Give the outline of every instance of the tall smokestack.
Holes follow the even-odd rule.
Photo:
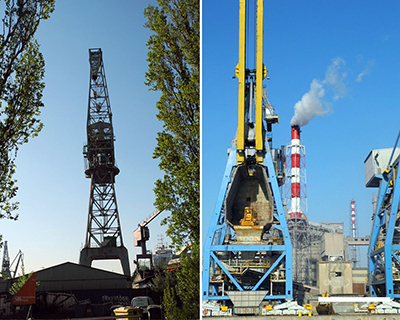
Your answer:
[[[350,204],[351,212],[351,217],[350,215],[351,221],[350,227],[351,237],[355,239],[358,235],[357,229],[356,212],[356,203],[354,199],[352,199]],[[357,246],[353,245],[352,247],[352,251],[351,255],[352,255],[351,259],[353,262],[353,267],[357,267],[358,266],[359,256],[358,258],[359,252]]]
[[[290,219],[296,220],[300,219],[301,220],[305,218],[301,208],[301,178],[300,157],[301,159],[300,150],[300,127],[296,125],[291,127],[291,205],[288,214]]]
[[[351,201],[351,227],[352,237],[355,238],[356,236],[356,225],[355,208],[355,201],[353,198]]]
[[[288,177],[285,192],[285,201],[287,205],[287,220],[293,248],[293,276],[295,281],[305,284],[311,284],[311,247],[310,243],[311,239],[308,231],[307,212],[306,178],[305,155],[305,147],[301,145],[300,136],[300,125],[293,125],[291,128],[291,141],[287,148],[287,160],[288,164],[286,176]]]

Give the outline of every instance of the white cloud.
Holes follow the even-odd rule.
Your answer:
[[[367,64],[363,71],[359,73],[355,81],[357,82],[361,82],[362,81],[364,76],[367,75],[369,75],[371,69],[374,65],[375,64],[374,60],[370,60]]]

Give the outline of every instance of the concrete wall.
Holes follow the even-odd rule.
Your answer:
[[[353,293],[352,265],[352,261],[320,261],[318,264],[318,274],[319,290],[320,294],[327,292],[327,293],[332,294],[349,294]]]
[[[342,234],[330,233],[325,233],[322,240],[321,245],[321,257],[326,257],[326,260],[329,260],[329,257],[335,256],[336,257],[340,256],[344,258],[344,235]]]
[[[367,268],[355,268],[357,269],[353,269],[352,273],[353,283],[353,293],[365,294],[366,292],[366,286],[368,282],[368,272]]]

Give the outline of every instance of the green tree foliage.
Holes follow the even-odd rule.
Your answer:
[[[153,157],[160,160],[159,166],[165,173],[164,177],[156,181],[155,190],[156,199],[155,204],[158,209],[166,209],[172,214],[162,222],[168,225],[167,235],[172,239],[174,245],[181,246],[186,243],[199,243],[199,145],[199,0],[158,0],[158,7],[148,6],[144,13],[147,20],[145,26],[154,32],[150,37],[147,44],[149,50],[147,59],[149,66],[146,75],[146,84],[152,90],[161,92],[161,96],[157,104],[158,113],[157,118],[163,122],[163,130],[157,134],[157,145],[154,152]]]
[[[199,294],[200,290],[199,281],[199,264],[200,266],[199,251],[200,253],[199,247],[192,246],[192,253],[181,257],[180,267],[177,272],[177,279],[176,290],[179,297],[182,303],[182,312],[184,316],[183,320],[184,319],[195,319],[199,318],[199,312],[200,308],[199,303]]]
[[[15,161],[19,146],[28,142],[29,138],[37,136],[43,126],[39,119],[40,113],[40,108],[44,106],[42,99],[42,95],[44,88],[44,59],[39,50],[39,45],[34,36],[41,20],[48,19],[54,10],[55,0],[5,0],[5,15],[3,19],[3,32],[0,36],[0,218],[17,219],[18,215],[13,214],[18,208],[18,203],[13,201],[18,189],[16,181],[13,177],[16,168]]]
[[[33,272],[32,272],[27,276],[25,273],[25,269],[23,265],[21,267],[22,273],[18,278],[16,282],[13,283],[9,290],[9,293],[14,296],[15,295],[16,295],[30,278],[33,274]],[[37,288],[40,284],[40,282],[36,281],[36,286]]]
[[[176,320],[194,318],[199,318],[199,240],[200,236],[199,183],[199,175],[200,171],[199,162],[200,147],[199,138],[199,54],[200,50],[199,35],[199,0],[158,0],[158,7],[148,6],[145,10],[144,14],[147,19],[145,26],[153,32],[148,41],[147,45],[149,49],[147,61],[149,65],[146,75],[146,84],[152,90],[161,92],[161,96],[156,106],[158,110],[157,118],[163,122],[163,130],[157,134],[157,145],[154,152],[153,157],[160,160],[159,167],[164,173],[163,178],[156,181],[155,190],[156,199],[155,204],[158,209],[166,209],[172,214],[162,222],[168,225],[167,235],[172,239],[174,245],[180,247],[188,243],[192,243],[192,254],[186,257],[181,257],[181,264],[180,269],[177,273],[176,287],[167,286],[164,290],[163,305],[167,319]]]
[[[163,304],[165,320],[183,320],[187,319],[183,315],[178,308],[177,303],[177,298],[176,296],[174,287],[169,287],[169,286],[164,290],[163,303]]]
[[[165,269],[160,269],[156,270],[155,276],[152,281],[151,289],[158,295],[162,295],[165,289],[169,287],[173,287],[176,286],[176,276],[174,272],[168,272],[167,273]]]
[[[185,254],[180,257],[180,264],[178,269],[176,272],[160,271],[155,277],[152,282],[152,290],[158,294],[163,294],[162,304],[166,319],[182,320],[189,319],[197,319],[199,316],[199,262],[199,249],[193,248],[192,254]]]
[[[177,271],[173,272],[159,269],[152,281],[152,290],[159,295],[163,295],[162,304],[167,319],[183,320],[188,319],[197,319],[199,316],[199,266],[200,262],[199,257],[199,248],[195,248],[192,245],[192,252],[181,255],[179,267]]]

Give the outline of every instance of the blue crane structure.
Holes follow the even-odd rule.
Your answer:
[[[379,192],[376,205],[376,209],[373,215],[373,222],[372,231],[368,253],[368,276],[370,295],[375,296],[382,296],[400,299],[400,212],[399,208],[400,192],[400,177],[399,173],[400,157],[400,148],[397,147],[399,142],[400,133],[399,131],[393,150],[384,149],[371,151],[365,162],[366,168],[366,173],[372,172],[372,178],[368,180],[368,176],[366,187],[375,187],[379,186]],[[386,155],[390,155],[389,160],[383,158],[386,150]],[[382,167],[382,162],[384,162],[385,167]],[[371,170],[375,166],[376,170]]]
[[[238,110],[238,127],[236,136],[229,151],[227,163],[219,193],[203,248],[202,300],[213,300],[228,306],[233,306],[236,315],[250,307],[256,310],[263,300],[281,300],[293,298],[292,267],[292,248],[281,197],[280,187],[284,182],[283,170],[284,154],[280,149],[272,149],[272,125],[280,120],[266,97],[262,82],[268,72],[262,62],[263,34],[263,0],[257,0],[256,37],[256,65],[253,70],[246,65],[246,24],[247,10],[246,0],[239,0],[239,62],[234,71],[239,81]]]

